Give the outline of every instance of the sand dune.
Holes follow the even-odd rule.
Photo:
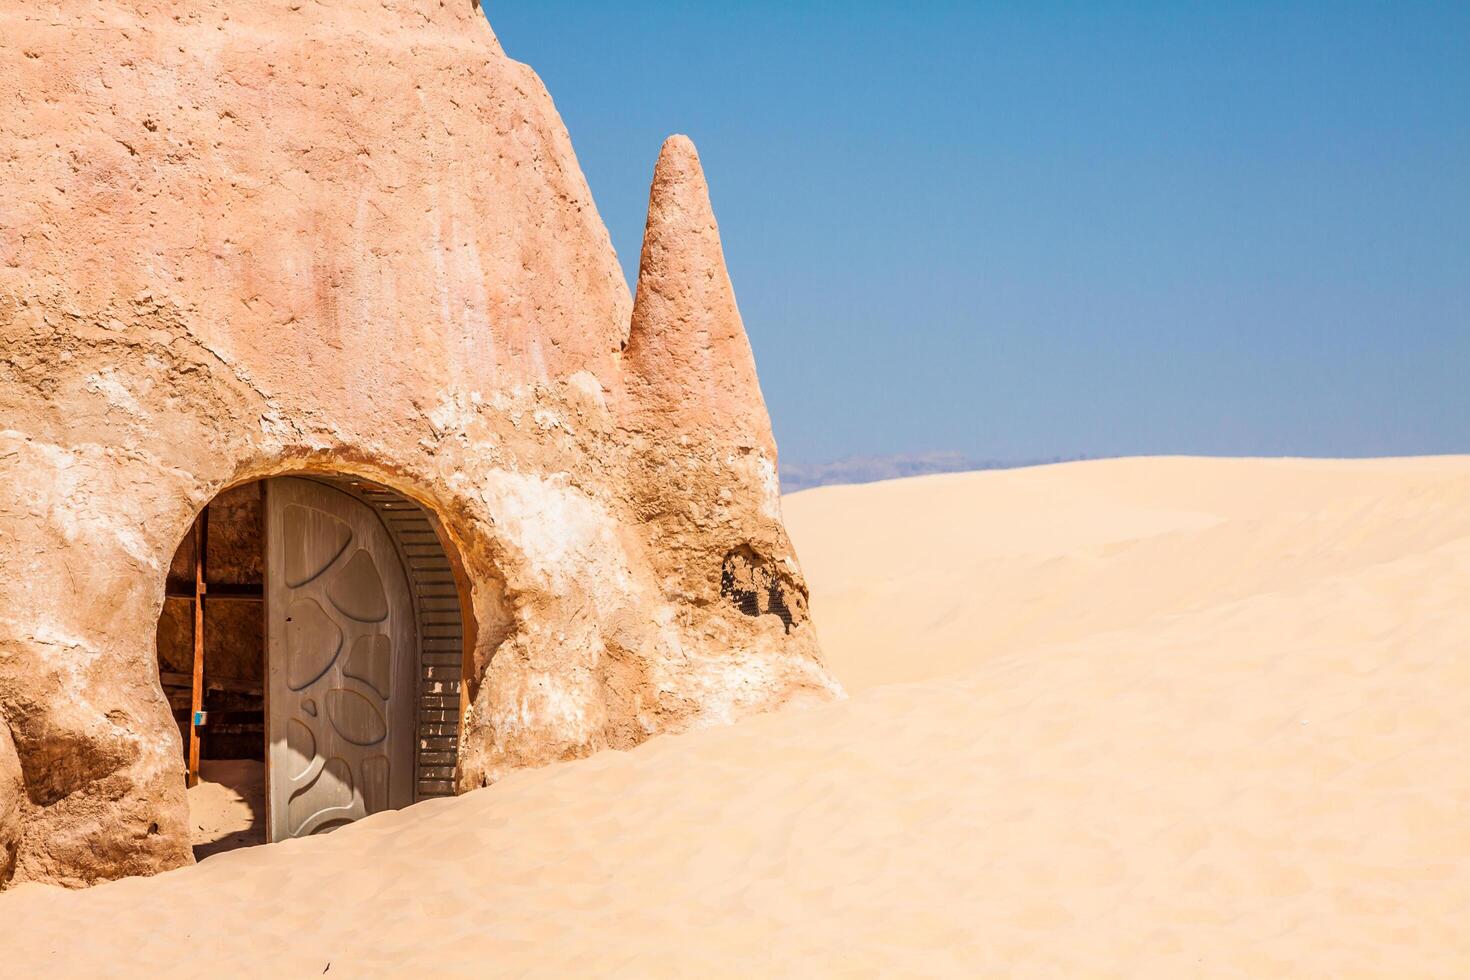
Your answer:
[[[1125,630],[1154,629],[1173,616],[1202,616],[1211,608],[1270,595],[1287,601],[1307,590],[1388,562],[1421,558],[1470,532],[1470,462],[1460,456],[1380,461],[1155,459],[1112,460],[817,489],[786,498],[789,527],[809,578],[823,645],[849,692],[884,683],[932,677],[982,665],[1003,654]],[[1337,610],[1323,606],[1314,613],[1333,620]]]
[[[821,489],[787,498],[787,518],[813,588],[813,610],[832,664],[854,695],[848,702],[655,741],[636,750],[519,774],[489,789],[373,818],[321,839],[229,852],[177,873],[71,893],[26,886],[0,898],[0,940],[6,975],[322,975],[564,975],[1467,976],[1470,963],[1470,673],[1470,458],[1354,462],[1121,460]]]

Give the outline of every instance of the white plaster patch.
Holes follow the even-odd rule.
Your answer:
[[[125,385],[119,378],[115,368],[107,368],[102,371],[88,375],[84,380],[84,389],[91,394],[101,394],[110,406],[136,418],[147,418],[148,414]]]
[[[760,487],[761,497],[760,503],[762,515],[776,522],[781,521],[781,511],[779,477],[774,461],[764,453],[740,454],[726,457],[727,463],[737,470],[744,470],[754,478],[754,482]]]
[[[779,476],[775,463],[764,454],[760,454],[757,458],[763,493],[762,509],[764,514],[773,520],[781,521]]]
[[[142,534],[135,527],[121,526],[114,526],[113,530],[115,538],[125,551],[134,561],[147,568],[158,570],[161,566],[154,552]]]
[[[845,695],[840,686],[814,662],[786,657],[779,648],[770,648],[767,643],[757,641],[756,647],[729,651],[728,655],[716,658],[700,657],[698,669],[669,672],[666,664],[662,673],[669,689],[699,705],[699,714],[690,721],[692,729],[730,724],[753,711],[772,709],[781,702],[772,699],[772,692],[791,689],[794,679],[801,678],[815,690],[825,690],[832,698],[843,699]]]
[[[25,637],[43,645],[83,651],[89,660],[95,659],[100,652],[86,638],[66,632],[56,624],[45,619],[38,619],[33,617],[23,622],[6,618],[0,618],[0,622],[12,636]]]
[[[80,692],[86,684],[86,671],[101,657],[101,651],[85,638],[67,632],[48,619],[34,614],[39,611],[32,609],[33,617],[25,622],[0,618],[0,627],[8,634],[54,650],[66,650],[66,656],[47,656],[47,662],[53,669],[64,672],[69,682],[69,688],[74,692]]]
[[[465,432],[478,418],[477,406],[481,403],[478,393],[469,393],[458,389],[441,392],[438,404],[425,414],[437,436],[442,436],[452,431]]]
[[[292,430],[291,426],[282,416],[277,408],[273,407],[259,415],[259,423],[262,433],[279,443],[285,440]]]
[[[547,588],[559,593],[576,581],[591,594],[614,592],[628,594],[633,585],[625,554],[614,532],[616,521],[606,508],[587,494],[552,478],[499,470],[488,475],[484,499],[502,534],[526,559],[529,571],[541,579]]]
[[[109,494],[96,499],[88,489],[97,483],[91,475],[107,471],[112,464],[104,447],[88,443],[69,449],[49,443],[30,441],[23,446],[46,460],[37,470],[45,474],[45,487],[32,499],[44,505],[54,527],[70,542],[86,534],[102,538],[111,537],[133,561],[151,569],[160,568],[158,559],[142,534],[139,525],[126,523],[132,518],[128,513],[112,514],[91,509],[95,499],[113,500]]]
[[[584,733],[587,727],[584,707],[585,698],[565,689],[561,679],[549,674],[537,672],[526,679],[530,689],[517,701],[515,722],[523,729],[549,729],[561,732],[574,731]]]
[[[584,369],[574,373],[567,378],[567,383],[588,398],[603,412],[607,411],[606,399],[602,384],[591,372]]]

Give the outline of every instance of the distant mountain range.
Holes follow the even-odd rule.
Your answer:
[[[788,493],[820,486],[839,484],[857,484],[939,473],[1013,468],[1070,461],[1087,457],[1075,457],[1004,461],[982,459],[955,452],[932,452],[879,456],[855,456],[822,463],[782,462],[780,475],[783,492]]]

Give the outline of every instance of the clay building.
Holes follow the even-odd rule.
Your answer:
[[[192,861],[187,783],[202,765],[235,759],[264,767],[265,837],[323,833],[376,811],[485,786],[506,773],[840,693],[821,663],[800,569],[782,525],[774,443],[697,153],[686,138],[671,138],[657,159],[636,292],[630,292],[556,109],[533,71],[507,58],[472,0],[0,0],[0,412],[0,884],[39,880],[70,885],[173,868]]]

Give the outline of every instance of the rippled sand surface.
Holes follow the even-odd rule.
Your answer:
[[[22,976],[720,975],[1311,976],[1470,976],[1470,462],[1470,458],[1341,462],[1132,459],[818,489],[786,499],[787,518],[809,578],[823,646],[852,699],[817,709],[786,712],[515,776],[489,789],[376,817],[325,838],[231,851],[179,872],[71,893],[28,885],[0,897],[0,974]]]

